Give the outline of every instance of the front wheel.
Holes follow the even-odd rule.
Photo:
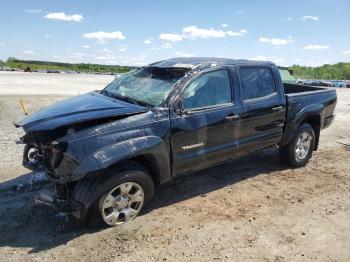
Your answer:
[[[314,149],[315,143],[315,134],[313,129],[310,124],[305,123],[300,126],[299,127],[295,135],[288,145],[280,146],[279,150],[281,159],[288,164],[294,167],[300,167],[305,166],[311,157]]]
[[[140,166],[134,165],[136,166],[127,167],[125,170],[117,172],[110,171],[109,178],[104,181],[100,187],[98,196],[93,209],[98,213],[103,222],[109,226],[116,226],[128,222],[136,217],[147,203],[149,203],[154,194],[154,186],[152,178],[146,170]]]

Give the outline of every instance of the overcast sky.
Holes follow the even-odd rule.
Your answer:
[[[167,58],[185,56],[208,56],[264,60],[269,60],[281,65],[300,64],[314,66],[326,63],[350,62],[350,0],[335,0],[251,1],[246,0],[238,1],[186,1],[182,0],[170,1],[88,1],[84,0],[76,1],[6,1],[1,1],[0,16],[0,59],[6,60],[9,56],[29,60],[43,60],[69,62],[80,62],[129,65],[141,65]]]

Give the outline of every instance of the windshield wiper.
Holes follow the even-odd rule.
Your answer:
[[[153,105],[148,103],[144,101],[139,100],[126,96],[125,96],[110,92],[106,90],[102,90],[101,93],[107,96],[115,98],[121,100],[138,105],[148,107],[153,107]]]

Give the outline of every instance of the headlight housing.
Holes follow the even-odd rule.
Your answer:
[[[64,156],[65,150],[66,152],[67,144],[65,143],[59,143],[55,141],[51,143],[49,147],[50,154],[49,155],[49,159],[51,168],[54,169],[59,165],[62,160]]]

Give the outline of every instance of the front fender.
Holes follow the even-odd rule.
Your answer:
[[[313,104],[303,108],[299,111],[296,111],[295,113],[288,116],[287,119],[284,130],[284,135],[280,143],[281,145],[285,145],[289,143],[293,137],[296,131],[300,125],[302,123],[308,118],[314,116],[320,116],[320,124],[323,123],[324,119],[324,106],[321,104]]]
[[[160,137],[154,136],[146,136],[144,137],[140,137],[127,140],[102,148],[91,155],[83,161],[82,161],[73,174],[74,180],[78,180],[87,175],[85,174],[96,172],[105,169],[122,161],[128,159],[139,156],[150,155],[155,159],[159,173],[159,179],[160,183],[167,181],[171,179],[170,163],[169,161],[170,157],[166,146],[164,142]]]

